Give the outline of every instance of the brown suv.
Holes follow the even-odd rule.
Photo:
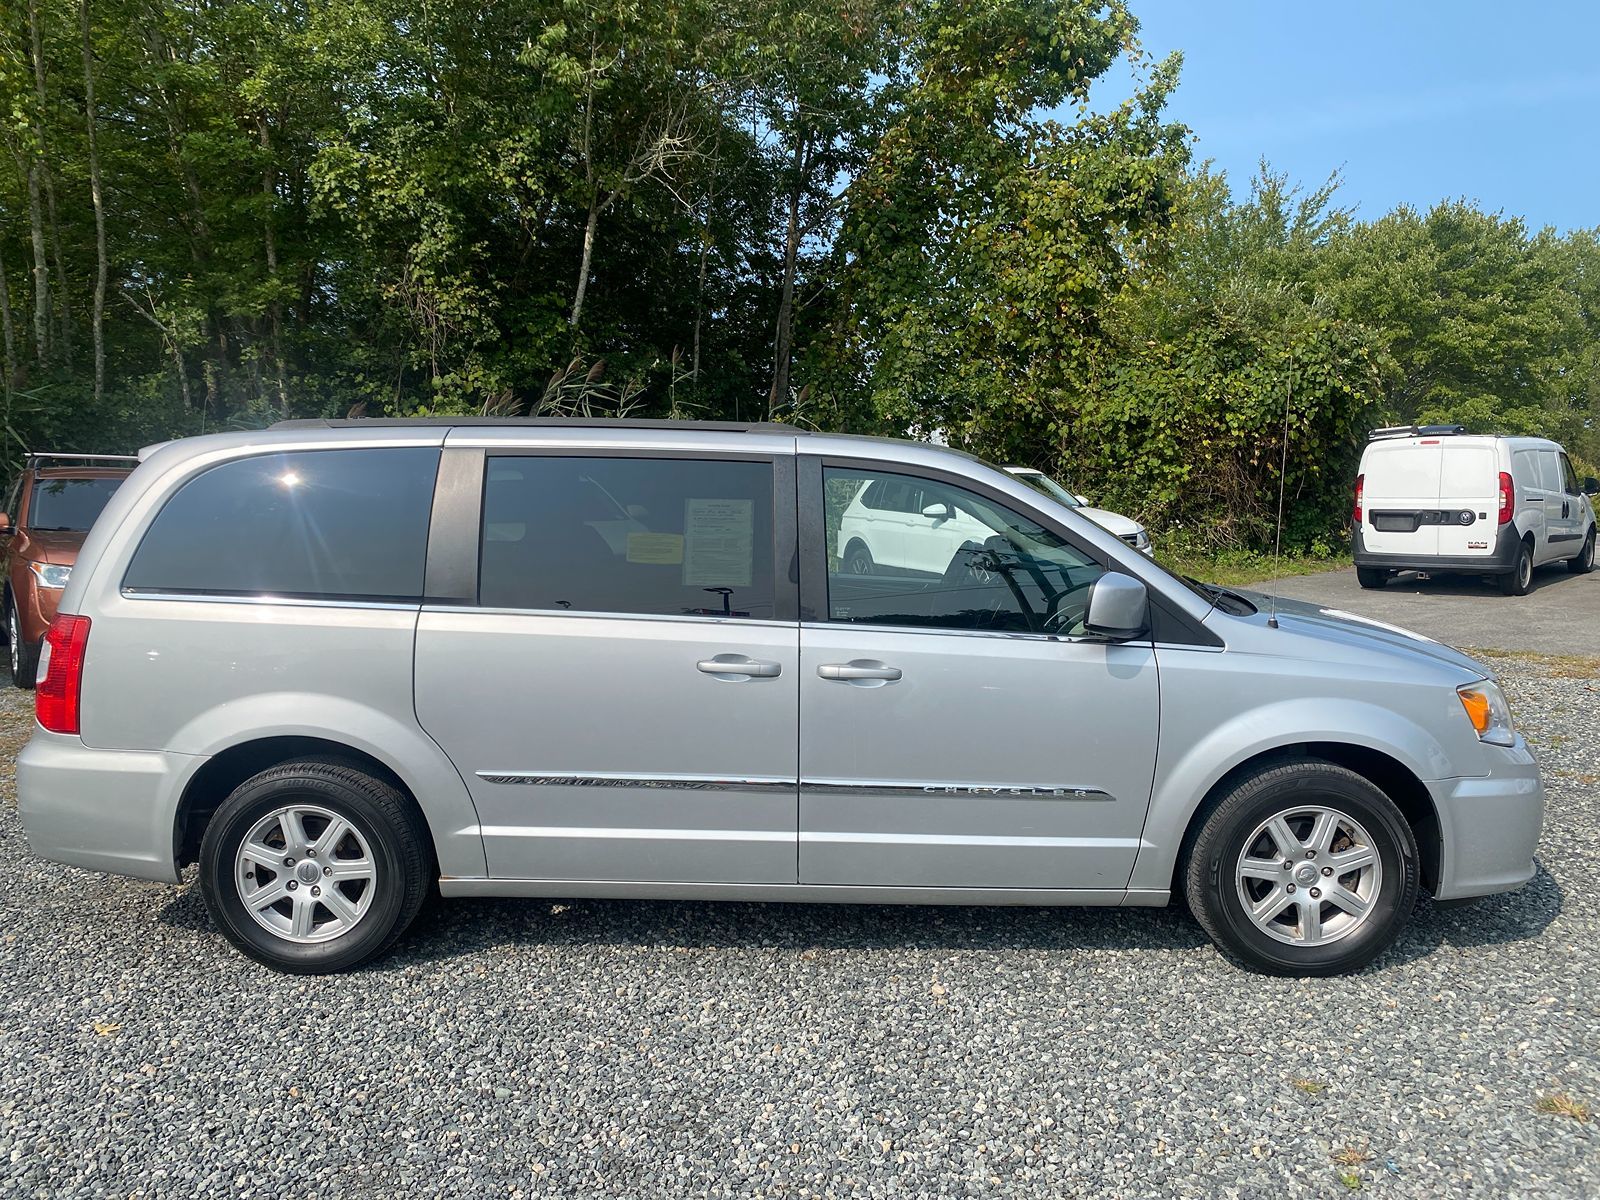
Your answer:
[[[0,516],[0,551],[4,564],[4,623],[9,644],[12,679],[16,687],[33,688],[41,642],[57,610],[57,604],[87,532],[106,503],[137,462],[132,456],[30,454]]]

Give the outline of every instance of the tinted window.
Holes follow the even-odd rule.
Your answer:
[[[888,516],[865,504],[827,505],[829,619],[836,622],[1080,635],[1090,586],[1103,570],[1097,563],[1036,522],[975,493],[934,480],[826,468],[824,474],[824,496],[868,495],[881,484],[880,494],[914,494],[919,502],[913,516]]]
[[[267,594],[320,598],[416,600],[422,593],[427,535],[439,450],[424,448],[383,448],[274,454],[230,462],[208,470],[186,483],[164,506],[142,540],[123,583],[131,590],[225,594]]]
[[[28,518],[28,528],[35,531],[88,531],[122,481],[122,477],[77,478],[57,478],[40,480],[34,486]]]
[[[488,607],[672,615],[774,617],[772,470],[769,464],[728,461],[547,456],[499,456],[487,463],[480,575],[480,603]]]

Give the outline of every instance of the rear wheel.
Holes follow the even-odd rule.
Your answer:
[[[851,544],[847,550],[843,562],[843,573],[853,575],[867,575],[873,572],[875,565],[874,559],[869,549],[863,543],[857,542]]]
[[[1378,589],[1384,587],[1389,577],[1389,571],[1382,569],[1358,567],[1357,572],[1358,584],[1365,589]]]
[[[7,600],[7,624],[11,673],[14,686],[28,691],[35,687],[40,649],[39,644],[27,642],[23,634],[21,620],[14,598]]]
[[[269,768],[240,785],[217,810],[206,830],[200,852],[200,886],[209,911],[223,933],[240,951],[264,964],[289,973],[316,974],[346,970],[386,950],[410,925],[428,892],[432,865],[423,824],[411,801],[392,786],[337,760],[309,759]]]
[[[1408,823],[1388,796],[1358,774],[1325,761],[1302,759],[1266,766],[1243,778],[1208,817],[1189,853],[1185,873],[1187,901],[1197,920],[1225,954],[1247,968],[1274,975],[1321,976],[1353,972],[1390,947],[1410,917],[1419,888],[1416,843]]]
[[[1567,561],[1568,570],[1575,574],[1586,574],[1592,571],[1594,567],[1596,544],[1596,531],[1592,526],[1588,532],[1582,548],[1578,554]]]
[[[1526,596],[1531,588],[1533,569],[1533,550],[1528,541],[1520,543],[1516,564],[1511,572],[1499,576],[1497,581],[1501,591],[1507,596]]]

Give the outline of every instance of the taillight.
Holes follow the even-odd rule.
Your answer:
[[[81,677],[91,619],[80,615],[57,614],[45,635],[41,661],[42,671],[36,686],[36,715],[40,725],[52,732],[77,735],[80,731]]]
[[[1509,523],[1513,519],[1514,507],[1514,487],[1512,477],[1508,472],[1500,472],[1498,485],[1499,495],[1498,523],[1502,525]]]
[[[1358,528],[1363,522],[1363,506],[1364,474],[1357,476],[1355,486],[1353,519],[1354,523]]]

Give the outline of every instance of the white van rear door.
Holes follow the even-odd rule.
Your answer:
[[[1491,444],[1447,444],[1442,445],[1438,506],[1441,511],[1439,530],[1438,554],[1452,557],[1488,556],[1493,553],[1497,531],[1498,495],[1498,471],[1495,450]]]
[[[1440,446],[1409,439],[1370,443],[1363,461],[1364,545],[1372,553],[1430,557],[1438,553],[1438,526],[1424,522],[1423,514],[1437,508],[1442,458]]]

